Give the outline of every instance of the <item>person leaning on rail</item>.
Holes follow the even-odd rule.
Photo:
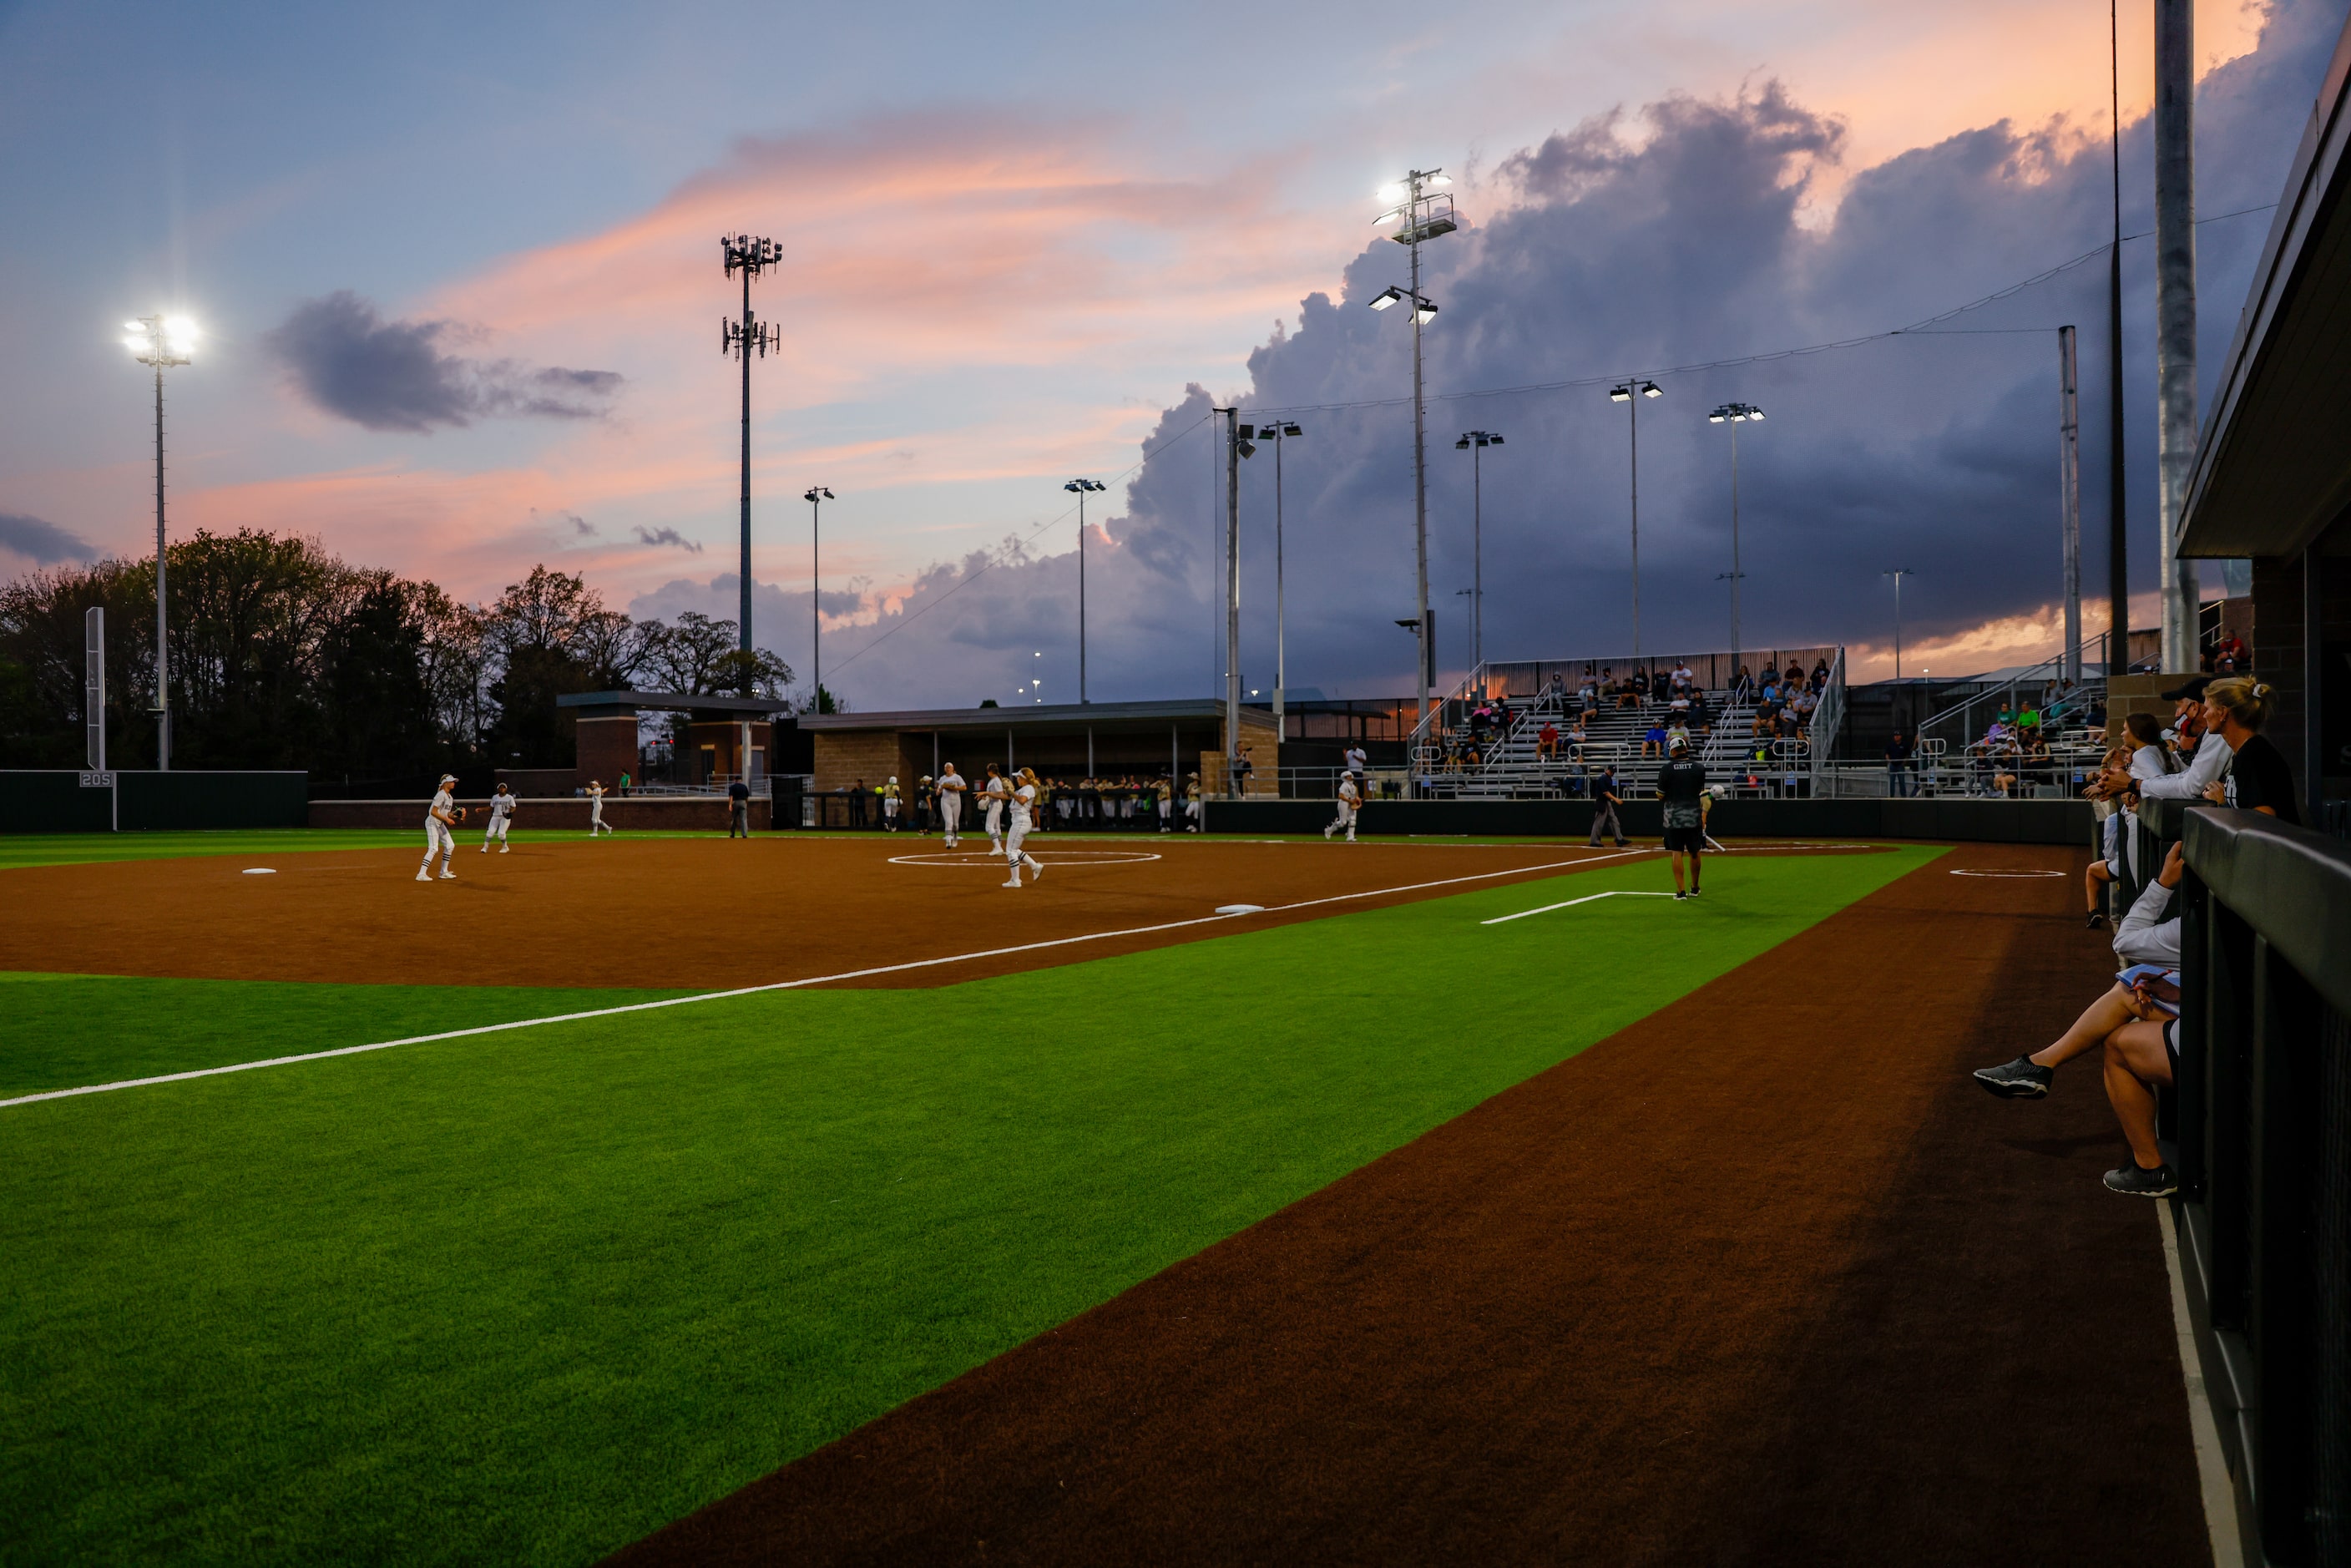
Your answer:
[[[2001,1098],[2043,1098],[2051,1092],[2055,1068],[2093,1050],[2101,1050],[2105,1087],[2133,1154],[2132,1161],[2105,1176],[2105,1186],[2119,1193],[2160,1197],[2177,1190],[2177,1176],[2162,1159],[2156,1139],[2154,1091],[2176,1079],[2178,974],[2181,952],[2180,920],[2159,918],[2186,871],[2179,844],[2174,843],[2157,879],[2144,890],[2116,932],[2113,950],[2126,967],[2113,987],[2091,1004],[2059,1039],[2038,1051],[1972,1074],[1989,1092]]]

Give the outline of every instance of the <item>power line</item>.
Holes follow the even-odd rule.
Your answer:
[[[1982,297],[1900,328],[1821,343],[1660,368],[1645,372],[1650,376],[1688,373],[1767,362],[1844,350],[1905,336],[1969,335],[1959,330],[1933,331],[1937,324],[2007,298],[2108,253],[2111,241]],[[1550,382],[1429,394],[1441,402],[1585,388],[1624,379],[1619,373],[1610,372]],[[1402,405],[1407,398],[1384,398],[1301,405],[1263,406],[1259,412],[1284,414]],[[2271,203],[2199,219],[2199,225],[2273,209],[2277,204]],[[1978,329],[1985,335],[2046,331],[2050,328]],[[2148,237],[2152,230],[2124,236],[2126,242]]]

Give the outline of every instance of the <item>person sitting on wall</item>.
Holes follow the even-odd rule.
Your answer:
[[[2226,776],[2207,786],[2203,798],[2215,803],[2258,811],[2297,825],[2300,820],[2293,777],[2285,758],[2261,731],[2268,717],[2273,687],[2248,677],[2238,676],[2214,682],[2206,693],[2205,717],[2210,738],[2227,744],[2231,755]]]

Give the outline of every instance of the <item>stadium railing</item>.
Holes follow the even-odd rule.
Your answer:
[[[2182,1187],[2175,1202],[2181,1268],[2200,1366],[2234,1485],[2248,1562],[2351,1562],[2351,845],[2256,812],[2158,800],[2140,813],[2141,864],[2151,875],[2165,840],[2184,835],[2187,876],[2179,892],[2183,950],[2179,1083],[2164,1116]]]

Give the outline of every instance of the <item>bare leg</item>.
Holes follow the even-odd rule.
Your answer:
[[[2105,1040],[2104,1074],[2106,1092],[2138,1166],[2152,1170],[2163,1164],[2157,1141],[2157,1103],[2154,1088],[2171,1084],[2173,1076],[2161,1023],[2135,1019],[2109,1034]]]
[[[2097,1047],[2108,1035],[2137,1019],[2128,992],[2117,983],[2085,1009],[2073,1026],[2054,1042],[2027,1059],[2038,1066],[2053,1068]]]
[[[2104,862],[2094,861],[2085,869],[2085,913],[2098,914],[2102,888],[2111,878],[2111,873]]]
[[[1675,852],[1669,856],[1677,893],[1683,891],[1685,883],[1684,869],[1684,854],[1680,852]]]

